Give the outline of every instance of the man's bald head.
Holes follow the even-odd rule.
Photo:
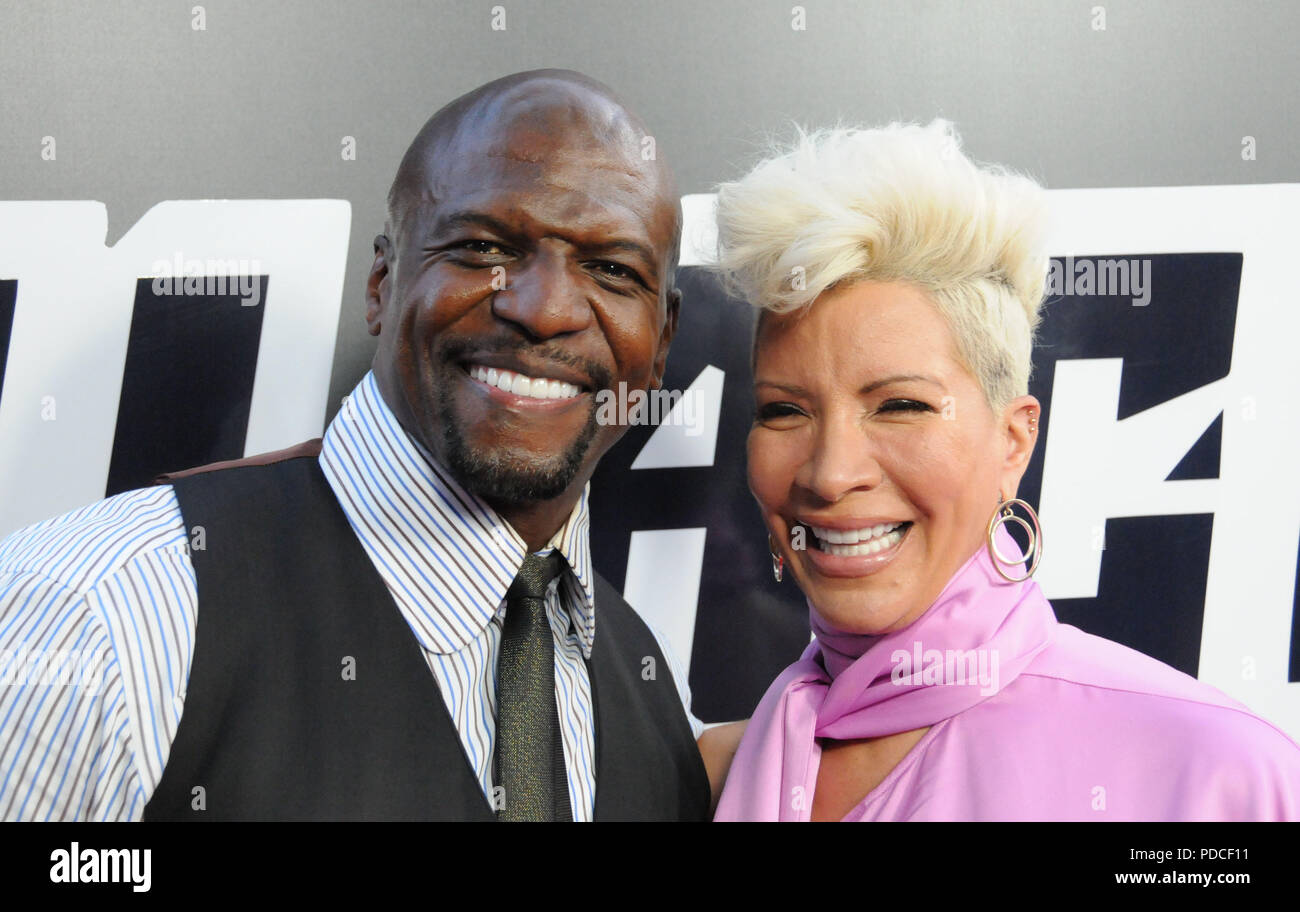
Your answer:
[[[668,274],[674,273],[680,250],[681,216],[676,186],[670,171],[654,157],[648,160],[642,155],[648,133],[642,121],[625,107],[609,87],[583,74],[571,70],[541,69],[509,75],[485,84],[448,103],[426,122],[404,155],[387,197],[387,234],[395,239],[415,204],[437,205],[446,168],[471,156],[498,155],[523,160],[541,160],[556,145],[575,147],[606,156],[606,166],[637,178],[660,197],[662,205],[672,210],[674,223]]]

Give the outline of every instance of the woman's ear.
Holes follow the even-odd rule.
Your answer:
[[[1015,497],[1021,479],[1033,454],[1038,435],[1038,425],[1042,407],[1034,396],[1024,395],[1012,400],[1003,411],[1002,427],[1005,434],[1006,447],[1002,467],[1002,488],[1006,497]]]

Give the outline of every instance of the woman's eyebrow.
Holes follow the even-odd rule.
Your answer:
[[[864,395],[891,383],[910,381],[920,381],[929,383],[943,389],[947,389],[941,382],[925,375],[913,374],[900,374],[881,378],[870,383],[860,389],[859,394]],[[771,387],[796,395],[807,395],[807,390],[797,385],[777,382],[772,380],[756,379],[754,387],[764,386]]]
[[[893,375],[873,381],[860,389],[859,393],[864,395],[890,383],[910,381],[920,381],[929,383],[942,389],[946,389],[942,383],[928,376],[916,374],[908,374],[906,375]]]
[[[807,390],[796,385],[786,384],[768,380],[756,379],[754,384],[755,388],[764,386],[771,387],[794,395],[803,396],[807,396]]]

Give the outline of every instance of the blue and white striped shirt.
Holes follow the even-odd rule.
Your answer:
[[[139,820],[163,773],[181,716],[192,655],[198,604],[182,516],[170,485],[129,491],[16,532],[0,543],[0,820]],[[340,505],[423,650],[489,805],[492,786],[496,660],[500,645],[506,592],[526,555],[526,543],[485,502],[466,491],[402,430],[368,372],[325,432],[319,463]],[[587,669],[596,623],[589,544],[588,495],[587,489],[546,550],[557,547],[571,568],[552,583],[546,604],[555,640],[556,691],[574,820],[591,820],[594,804],[594,717]],[[661,635],[654,633],[687,709],[691,703],[687,681]],[[696,738],[704,728],[686,709]]]

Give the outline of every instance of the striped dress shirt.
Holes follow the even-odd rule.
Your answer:
[[[0,820],[139,820],[163,773],[183,710],[199,605],[182,515],[170,485],[129,491],[15,532],[0,543]],[[419,643],[488,803],[492,790],[496,674],[507,591],[528,551],[522,539],[490,506],[461,487],[399,426],[368,372],[327,429],[318,461],[348,520]],[[574,820],[591,820],[595,792],[594,717],[587,665],[597,624],[589,543],[589,490],[584,490],[572,513],[542,553],[558,548],[570,568],[552,583],[545,603],[554,638],[556,696]],[[652,630],[671,671],[696,738],[704,726],[689,713],[689,685],[661,634]]]

